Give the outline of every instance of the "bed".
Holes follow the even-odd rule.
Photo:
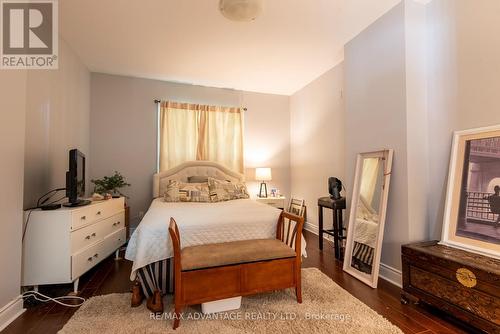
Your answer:
[[[173,255],[173,250],[168,231],[168,223],[171,216],[176,220],[182,237],[181,242],[181,247],[204,244],[242,240],[259,239],[272,239],[276,237],[276,226],[281,210],[249,199],[242,199],[213,203],[179,202],[165,202],[161,196],[170,180],[186,182],[189,176],[207,176],[222,180],[237,182],[244,182],[244,176],[213,162],[203,161],[186,162],[174,168],[154,175],[153,186],[153,202],[140,223],[132,235],[127,248],[125,258],[133,261],[133,265],[130,280],[138,279],[145,295],[149,298],[155,290],[159,290],[164,294],[173,291],[173,268],[170,259]],[[302,254],[305,255],[305,240],[302,240]]]

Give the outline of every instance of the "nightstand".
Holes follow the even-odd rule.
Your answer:
[[[257,201],[261,203],[267,204],[274,207],[281,209],[285,209],[286,205],[286,197],[282,196],[283,197],[265,197],[267,198],[261,197],[257,197],[256,200]]]

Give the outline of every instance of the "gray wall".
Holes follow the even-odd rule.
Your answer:
[[[60,39],[59,44],[59,70],[51,70],[29,71],[27,77],[26,129],[25,136],[26,146],[25,150],[24,191],[24,208],[35,206],[37,199],[49,190],[65,186],[65,176],[68,169],[68,151],[73,148],[77,148],[90,159],[89,121],[90,115],[90,73],[86,67],[71,49],[64,40]],[[89,176],[87,172],[87,194],[89,186]],[[65,196],[62,191],[54,199]]]
[[[347,179],[352,180],[348,172],[353,169],[353,156],[355,151],[366,150],[377,147],[395,147],[395,161],[382,259],[383,263],[400,269],[400,256],[399,245],[405,242],[428,239],[440,239],[441,234],[452,133],[457,130],[500,124],[498,88],[500,84],[500,42],[498,14],[500,10],[500,2],[492,0],[473,2],[465,0],[434,0],[424,8],[412,1],[403,1],[347,44],[345,53],[346,79],[346,165]]]
[[[344,63],[332,69],[293,95],[290,101],[291,125],[291,159],[292,195],[305,198],[308,205],[308,227],[317,230],[317,198],[327,194],[326,181],[328,176],[337,176],[344,180],[347,188],[348,210],[353,189],[356,154],[390,148],[394,149],[395,153],[382,255],[383,275],[395,281],[399,280],[401,243],[428,238],[427,198],[426,194],[428,182],[427,118],[426,103],[427,85],[425,55],[425,6],[410,1],[403,1],[346,44]],[[330,226],[331,215],[328,210],[324,221]],[[344,86],[344,99],[341,93]]]
[[[356,156],[359,153],[391,148],[395,151],[394,157],[382,254],[382,262],[395,268],[400,268],[400,244],[408,240],[408,207],[406,105],[406,93],[404,5],[399,4],[349,42],[345,48],[345,92],[346,100],[345,133],[345,165],[348,194],[352,194]]]
[[[254,168],[259,166],[272,167],[273,179],[270,183],[270,187],[276,186],[287,196],[290,191],[290,154],[289,143],[290,133],[289,96],[273,95],[214,88],[144,79],[93,73],[91,77],[91,133],[90,148],[92,156],[90,163],[90,173],[92,178],[99,178],[116,170],[120,171],[133,186],[124,190],[130,197],[132,225],[137,225],[140,211],[145,212],[149,207],[152,197],[152,176],[156,171],[156,106],[152,100],[156,98],[166,100],[207,104],[248,107],[245,117],[245,156],[246,176],[249,181],[249,189],[252,194],[258,193],[257,184],[254,180]]]
[[[324,196],[328,196],[327,179],[331,176],[335,176],[343,180],[345,175],[344,170],[344,115],[345,108],[342,93],[344,78],[344,64],[339,64],[294,94],[290,99],[291,135],[291,166],[292,194],[296,197],[305,199],[307,210],[307,228],[317,232],[318,218],[317,199]],[[332,218],[331,210],[324,210],[324,226],[331,226]]]
[[[23,221],[23,209],[34,205],[37,198],[52,188],[65,186],[65,173],[68,167],[68,149],[76,146],[88,155],[89,138],[90,73],[64,41],[60,39],[59,44],[59,70],[3,71],[0,77],[1,90],[0,106],[0,150],[3,157],[0,179],[0,186],[4,191],[0,203],[0,219],[2,227],[0,238],[0,267],[9,269],[4,272],[0,288],[0,309],[20,293],[21,265],[21,240]]]
[[[430,238],[440,239],[441,233],[448,168],[451,147],[452,131],[500,124],[500,96],[499,92],[500,82],[500,22],[499,18],[500,8],[500,1],[494,0],[473,1],[463,0],[435,0],[427,6],[428,25],[429,29],[428,36],[429,83],[428,96],[429,120],[429,159],[431,167],[429,197]]]
[[[0,234],[0,268],[3,268],[0,289],[0,309],[20,294],[21,264],[21,240],[23,220],[22,216],[23,194],[24,148],[25,114],[26,88],[26,72],[18,70],[2,70],[0,77],[0,154],[3,158],[1,162],[0,185],[1,192],[0,199],[0,223],[2,230]],[[16,314],[8,314],[0,319],[0,328],[3,322]]]

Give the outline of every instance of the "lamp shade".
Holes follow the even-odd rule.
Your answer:
[[[255,176],[256,180],[264,181],[268,181],[272,180],[271,169],[272,168],[256,168]]]

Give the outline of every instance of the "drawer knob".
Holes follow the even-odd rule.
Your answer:
[[[120,225],[122,223],[119,221],[118,220],[117,225]]]
[[[82,220],[86,220],[86,216],[82,216],[81,219]]]
[[[91,236],[94,237],[96,236],[96,233],[92,233]]]
[[[87,239],[87,240],[91,238],[91,236],[89,235],[84,238]]]
[[[99,211],[98,210],[97,215],[101,215],[101,211]]]
[[[93,255],[95,256],[93,257],[97,258],[98,257],[98,253],[97,253]]]
[[[88,260],[90,262],[94,259],[91,257],[89,257]]]

